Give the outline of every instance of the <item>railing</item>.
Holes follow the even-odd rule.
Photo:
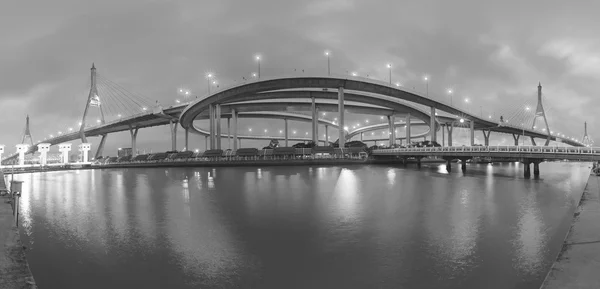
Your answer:
[[[439,153],[446,153],[457,152],[461,153],[470,152],[489,152],[500,153],[504,152],[509,153],[523,153],[542,154],[546,153],[551,154],[588,154],[592,155],[596,154],[600,154],[600,147],[561,147],[553,146],[555,147],[547,146],[459,146],[457,147],[426,147],[418,148],[419,147],[410,148],[380,149],[373,150],[373,154],[377,155],[377,154],[382,153],[386,154],[393,153],[408,153],[415,152],[420,153],[424,152]]]

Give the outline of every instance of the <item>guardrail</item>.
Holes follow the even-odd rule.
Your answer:
[[[406,148],[384,149],[376,149],[372,151],[372,155],[396,153],[409,153],[413,152],[420,153],[426,152],[437,153],[441,153],[460,152],[458,153],[472,152],[519,153],[544,154],[544,153],[553,154],[584,154],[593,155],[597,154],[600,155],[600,147],[579,147],[535,146],[461,146],[457,147],[438,147]]]

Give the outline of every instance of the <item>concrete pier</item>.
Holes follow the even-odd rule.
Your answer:
[[[0,250],[0,288],[7,289],[37,288],[28,264],[23,246],[20,240],[18,228],[14,226],[14,221],[11,204],[8,202],[11,198],[6,195],[0,198],[0,245],[2,246]],[[0,170],[0,179],[4,181],[4,175]]]
[[[574,215],[574,219],[557,259],[553,265],[542,285],[540,289],[550,289],[575,288],[582,289],[586,288],[593,289],[600,288],[600,240],[600,178],[592,174],[589,179],[579,205]]]

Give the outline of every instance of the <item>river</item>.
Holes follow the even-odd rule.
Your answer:
[[[541,163],[541,178],[524,179],[521,164],[469,165],[465,174],[457,167],[449,174],[443,165],[424,165],[420,170],[413,166],[365,165],[330,167],[193,168],[148,168],[68,171],[15,175],[15,179],[24,181],[22,203],[22,234],[31,268],[39,288],[429,288],[525,288],[538,289],[559,250],[588,177],[590,163]]]

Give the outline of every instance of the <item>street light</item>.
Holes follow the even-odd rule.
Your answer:
[[[206,76],[207,82],[207,87],[209,96],[210,94],[210,83],[211,79],[213,76],[213,74],[212,73],[208,73]]]
[[[329,51],[325,51],[325,55],[327,58],[328,76],[329,74],[330,76],[330,53]]]
[[[352,72],[351,74],[354,78],[355,76],[356,78],[357,74],[356,72]]]
[[[426,83],[426,95],[428,98],[428,88],[429,76],[427,75],[426,74],[423,78]]]
[[[392,85],[391,75],[392,69],[392,64],[388,63],[387,66],[389,70],[389,84]]]
[[[260,80],[260,65],[261,57],[260,55],[256,55],[255,58],[257,62],[258,66],[258,74],[257,76]]]
[[[448,89],[448,91],[447,91],[450,97],[450,105],[452,106],[453,104],[452,99],[453,91],[452,89]]]

